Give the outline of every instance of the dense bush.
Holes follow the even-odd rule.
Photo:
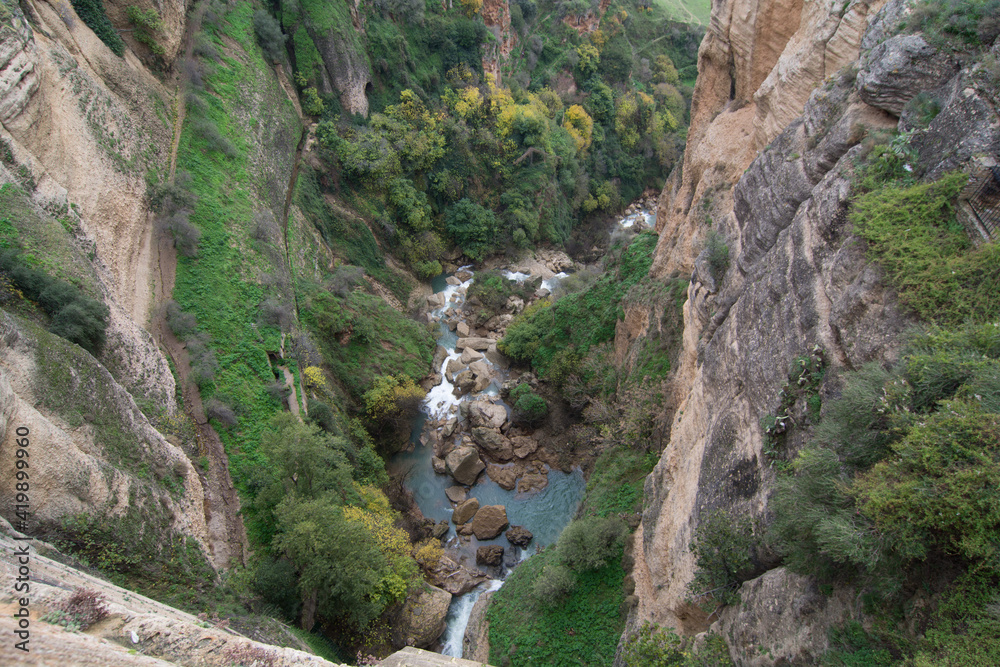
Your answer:
[[[258,40],[270,63],[287,63],[287,54],[285,48],[285,44],[288,38],[282,31],[279,22],[267,12],[263,10],[256,10],[253,16],[253,26]]]
[[[628,529],[624,522],[618,517],[599,518],[595,517],[588,517],[571,522],[564,530],[557,543],[558,559],[573,571],[578,573],[602,568],[610,561],[620,556]]]
[[[969,320],[982,321],[1000,316],[1000,303],[983,295],[1000,293],[1000,246],[988,243],[973,249],[966,233],[955,217],[955,199],[968,179],[963,173],[952,173],[935,182],[904,187],[886,186],[855,199],[850,217],[856,233],[869,243],[869,256],[885,268],[890,283],[899,291],[901,300],[924,320],[957,324]]]
[[[521,384],[511,392],[515,421],[530,424],[536,424],[542,421],[548,414],[548,405],[544,399],[532,391],[528,385]]]
[[[123,56],[126,47],[124,42],[106,15],[102,0],[72,0],[72,4],[77,14],[86,25],[118,56]]]
[[[85,294],[77,287],[30,267],[20,253],[12,248],[0,253],[0,271],[6,273],[28,299],[35,301],[50,318],[50,331],[79,345],[94,355],[99,354],[105,342],[109,313],[107,306]]]
[[[1000,429],[1000,329],[993,325],[969,325],[958,330],[936,329],[911,336],[897,364],[888,371],[870,366],[848,376],[842,399],[832,403],[812,444],[800,452],[794,463],[795,475],[780,480],[772,502],[775,518],[770,535],[774,545],[793,570],[830,577],[852,575],[884,594],[899,591],[911,566],[928,560],[957,557],[960,562],[992,570],[999,567],[1000,519],[997,496]]]
[[[700,521],[690,548],[696,559],[697,570],[689,588],[691,595],[700,602],[717,602],[727,605],[736,604],[740,598],[737,590],[740,584],[752,576],[755,544],[752,522],[746,518],[736,517],[725,511],[716,511]]]

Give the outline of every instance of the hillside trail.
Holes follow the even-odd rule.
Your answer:
[[[172,237],[166,230],[158,229],[153,232],[153,261],[157,278],[155,286],[151,331],[157,342],[173,362],[182,391],[184,409],[197,428],[198,451],[208,460],[208,470],[200,470],[205,494],[204,510],[208,531],[209,551],[214,565],[218,568],[227,568],[233,565],[246,564],[249,548],[245,529],[240,512],[239,498],[229,473],[228,460],[222,441],[209,423],[198,387],[191,378],[191,363],[185,344],[176,337],[166,320],[166,305],[172,296],[176,278],[177,256]],[[185,114],[183,74],[179,70],[174,78],[176,89],[177,111],[173,145],[171,149],[169,178],[172,183],[175,176],[177,155]],[[194,9],[185,32],[185,59],[193,58],[194,37],[199,32],[206,3],[202,2]]]

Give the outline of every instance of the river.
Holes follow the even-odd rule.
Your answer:
[[[445,494],[446,489],[457,484],[450,475],[436,474],[432,467],[433,448],[420,442],[426,419],[459,416],[459,404],[464,401],[472,401],[484,396],[498,397],[501,383],[508,378],[508,373],[487,360],[495,374],[493,381],[481,392],[468,394],[459,398],[453,394],[454,386],[446,377],[445,371],[449,361],[462,356],[455,348],[458,338],[445,321],[444,314],[451,307],[460,313],[465,303],[465,293],[474,280],[474,276],[457,285],[447,283],[448,275],[440,275],[432,280],[433,293],[444,295],[444,305],[429,312],[431,316],[441,317],[438,343],[449,352],[438,371],[443,381],[429,391],[423,403],[422,413],[415,421],[411,438],[413,450],[395,455],[390,464],[392,474],[405,473],[407,486],[424,516],[435,521],[449,520],[449,529],[444,541],[449,555],[470,569],[476,569],[475,554],[479,546],[497,544],[505,547],[505,565],[502,569],[502,576],[506,575],[508,568],[525,559],[540,548],[554,543],[575,514],[582,498],[586,483],[579,468],[567,474],[557,469],[548,469],[548,484],[543,490],[526,493],[503,489],[483,472],[469,491],[469,497],[478,499],[481,505],[505,505],[510,526],[523,526],[534,535],[530,545],[522,551],[509,544],[503,533],[493,540],[477,540],[474,536],[460,539],[450,520],[454,507]],[[445,631],[441,639],[441,652],[447,656],[462,657],[463,639],[473,605],[483,592],[500,589],[503,579],[490,579],[468,594],[454,596],[448,611]],[[656,219],[644,210],[619,220],[612,231],[650,224]],[[541,287],[551,291],[566,274],[559,273],[544,280]],[[506,278],[520,282],[531,277],[526,273],[503,271]],[[461,271],[472,273],[469,267],[462,267]]]

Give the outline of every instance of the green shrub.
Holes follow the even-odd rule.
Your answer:
[[[716,283],[720,282],[724,276],[729,266],[729,249],[722,236],[714,230],[710,230],[706,235],[705,246],[707,253],[707,262],[712,276]]]
[[[106,15],[102,0],[72,0],[72,4],[77,14],[86,25],[110,48],[112,52],[119,56],[123,55],[126,47],[124,42]]]
[[[888,186],[864,195],[855,200],[850,217],[856,233],[868,242],[870,257],[884,267],[889,281],[899,292],[901,300],[922,318],[934,322],[956,324],[971,320],[981,322],[995,319],[1000,313],[1000,303],[983,295],[1000,293],[1000,244],[986,244],[973,249],[966,233],[955,218],[954,201],[968,179],[963,173],[952,173],[935,182],[907,187]]]
[[[958,45],[977,47],[989,47],[1000,33],[1000,0],[921,0],[912,7],[906,26],[909,31],[922,31],[931,43],[939,47]]]
[[[585,572],[602,568],[609,562],[621,555],[625,537],[628,533],[628,528],[619,517],[587,517],[572,522],[565,528],[556,545],[559,560],[575,572]]]
[[[498,228],[495,213],[468,199],[463,199],[447,209],[445,216],[445,225],[448,232],[462,250],[464,254],[474,261],[480,261],[498,249],[496,244]]]
[[[967,560],[1000,563],[1000,415],[983,413],[978,405],[956,400],[942,404],[939,411],[927,416],[893,447],[894,454],[855,481],[854,489],[861,511],[873,521],[879,532],[888,535],[896,552],[906,559],[923,560],[932,553],[956,554]]]
[[[9,249],[0,253],[0,270],[7,274],[27,298],[37,302],[50,319],[49,331],[79,345],[94,355],[98,355],[104,346],[110,310],[102,303],[84,294],[79,288],[28,266],[24,257],[16,249]]]
[[[753,525],[748,518],[736,517],[725,511],[716,511],[703,520],[696,529],[694,540],[689,547],[697,560],[697,570],[689,588],[693,598],[703,600],[715,600],[725,605],[735,604],[740,600],[738,586],[752,575],[755,545]]]
[[[559,562],[549,562],[542,570],[534,582],[531,589],[532,597],[536,604],[547,606],[557,605],[565,601],[576,585],[576,576],[567,566]]]
[[[155,35],[163,31],[163,23],[161,17],[154,8],[143,10],[133,5],[126,8],[126,15],[135,27],[134,35],[139,42],[148,46],[153,54],[163,56],[166,50],[156,41]]]
[[[548,405],[544,399],[532,391],[528,384],[520,384],[511,391],[509,396],[514,412],[514,421],[532,424],[536,424],[542,421],[548,414]]]
[[[830,635],[830,647],[822,656],[820,664],[824,667],[889,667],[894,664],[890,651],[879,642],[877,638],[867,633],[861,624],[856,621],[850,621],[842,627],[831,628]]]
[[[267,12],[263,10],[256,10],[253,15],[253,27],[259,43],[268,59],[272,63],[285,63],[287,59],[287,53],[285,49],[285,45],[288,38],[282,31],[279,22]]]
[[[733,664],[725,640],[715,633],[707,633],[700,651],[692,651],[690,638],[677,635],[672,629],[660,627],[648,622],[625,642],[623,653],[624,664],[629,667],[732,667]]]

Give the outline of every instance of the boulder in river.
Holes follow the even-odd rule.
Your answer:
[[[462,337],[457,340],[456,345],[456,349],[465,350],[463,349],[470,348],[480,351],[487,350],[493,341],[491,339],[482,337]]]
[[[496,537],[508,526],[508,522],[506,510],[503,505],[488,505],[480,508],[476,513],[472,521],[472,530],[477,539],[492,539]]]
[[[444,459],[443,459],[436,456],[431,458],[432,468],[436,474],[448,474],[446,463]]]
[[[476,561],[477,565],[498,566],[503,562],[504,551],[504,547],[499,545],[487,545],[478,547],[476,555]]]
[[[428,647],[436,641],[444,631],[447,612],[453,595],[447,591],[424,583],[409,595],[400,612],[393,629],[393,640],[394,646]]]
[[[487,475],[503,489],[510,491],[515,489],[518,477],[524,474],[523,467],[519,468],[515,466],[504,466],[493,464],[487,466]]]
[[[472,432],[473,440],[491,457],[499,461],[509,461],[513,456],[513,448],[509,439],[503,435],[496,429],[481,427],[473,427]]]
[[[457,503],[462,503],[466,501],[468,494],[468,490],[461,486],[453,486],[446,489],[445,492],[450,501]]]
[[[445,304],[445,297],[443,293],[437,293],[429,295],[426,299],[427,305],[431,308],[442,308]]]
[[[447,535],[449,528],[449,523],[445,520],[443,520],[434,525],[431,532],[432,536],[437,539],[442,539]]]
[[[518,492],[523,493],[542,490],[548,486],[548,479],[547,475],[536,473],[530,473],[523,476],[518,483],[517,488]]]
[[[483,354],[471,348],[465,348],[462,353],[460,360],[462,364],[467,365],[478,360],[483,359]],[[437,367],[441,367],[439,363]]]
[[[448,355],[448,350],[442,346],[438,345],[436,347],[432,363],[432,368],[436,370],[440,369]]]
[[[525,458],[535,452],[538,447],[538,441],[529,436],[514,436],[510,438],[516,458]]]
[[[447,469],[459,484],[470,485],[475,483],[477,477],[486,467],[482,461],[477,450],[473,447],[467,446],[462,446],[449,453],[445,460]]]
[[[498,429],[502,427],[507,419],[507,410],[501,405],[482,400],[478,400],[471,403],[467,411],[468,417],[473,427],[493,428]]]
[[[459,321],[456,325],[456,332],[458,336],[464,338],[470,336],[470,328],[468,324],[463,321]]]
[[[457,286],[461,284],[461,280],[454,276],[450,276],[446,278],[446,284],[453,286]]]
[[[453,275],[461,281],[464,282],[468,280],[474,276],[470,271],[462,269],[458,271]]]
[[[488,346],[485,355],[487,359],[499,368],[506,369],[510,367],[510,362],[498,349],[495,341]]]
[[[513,545],[519,547],[525,547],[529,544],[533,537],[533,534],[522,526],[512,526],[506,531],[505,535],[508,541]]]
[[[458,395],[461,396],[473,391],[476,385],[476,380],[474,374],[468,370],[464,370],[455,377],[454,383]]]
[[[450,359],[445,368],[445,374],[450,382],[455,382],[455,374],[460,372],[467,366],[456,359]]]
[[[469,498],[457,506],[454,511],[452,517],[452,521],[457,525],[465,524],[472,519],[480,508],[480,504],[477,498]]]

